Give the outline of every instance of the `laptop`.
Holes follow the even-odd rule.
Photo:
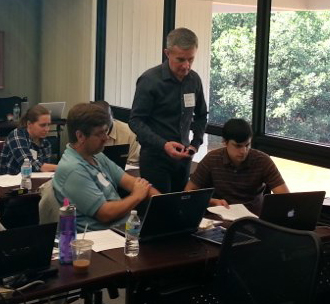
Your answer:
[[[21,117],[26,114],[26,113],[30,106],[28,101],[26,102],[21,102]]]
[[[209,204],[209,201],[213,194],[214,188],[208,188],[189,191],[178,192],[156,195],[151,197],[147,210],[142,222],[140,233],[140,241],[144,242],[156,240],[176,235],[187,235],[197,231],[199,225]],[[123,235],[125,230],[123,225],[112,228],[117,232]]]
[[[18,274],[30,270],[40,271],[50,267],[52,252],[54,244],[55,235],[57,227],[57,222],[48,224],[15,228],[3,231],[0,232],[0,278],[4,278]]]
[[[103,153],[111,160],[124,170],[127,162],[130,144],[123,144],[122,145],[104,146],[104,148]]]
[[[321,210],[325,195],[325,191],[314,191],[312,192],[301,192],[281,194],[268,194],[264,196],[263,204],[260,216],[260,219],[279,225],[290,228],[302,230],[308,230],[312,231],[315,229]]]
[[[62,119],[62,117],[66,102],[51,102],[47,103],[40,103],[38,104],[44,107],[49,111],[51,116],[51,120],[58,120]]]

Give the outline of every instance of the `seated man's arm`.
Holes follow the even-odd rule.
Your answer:
[[[121,200],[116,201],[106,202],[99,208],[95,215],[96,218],[101,222],[108,222],[125,216],[128,212],[134,208],[147,197],[153,195],[159,194],[159,192],[149,184],[149,182],[144,179],[140,178],[136,178],[126,173],[125,173],[122,178],[120,182],[120,186],[126,190],[130,191],[130,195]]]
[[[270,190],[275,194],[288,193],[290,192],[286,184],[284,183],[280,185],[276,187],[275,187],[272,189]]]
[[[226,200],[222,199],[211,198],[209,202],[210,207],[211,206],[215,206],[219,205],[220,206],[224,206],[229,209],[229,205]],[[196,190],[201,188],[198,186],[190,180],[189,180],[184,190],[187,191]]]
[[[51,172],[56,171],[57,165],[48,163],[45,163],[41,166],[40,171],[43,172]]]
[[[133,191],[134,187],[134,185],[137,179],[141,179],[142,178],[137,178],[129,174],[125,173],[122,178],[120,182],[120,186],[127,191],[131,193]],[[151,197],[153,195],[157,195],[161,193],[156,189],[150,185],[150,187],[147,197]]]

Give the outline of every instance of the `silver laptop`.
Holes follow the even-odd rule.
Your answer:
[[[38,104],[46,108],[47,108],[50,113],[52,121],[53,120],[58,120],[62,118],[62,117],[66,102],[51,102],[47,103],[40,103]]]
[[[21,117],[26,114],[26,113],[30,106],[28,101],[26,102],[21,102]]]

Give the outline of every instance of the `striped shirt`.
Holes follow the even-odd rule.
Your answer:
[[[14,175],[20,173],[22,164],[23,164],[25,158],[29,158],[32,166],[32,171],[36,172],[40,171],[41,167],[44,163],[49,163],[51,155],[51,147],[50,142],[46,139],[40,139],[40,146],[33,142],[25,128],[17,128],[12,131],[8,136],[2,150],[0,154],[0,174],[10,174]],[[31,150],[36,151],[36,159],[33,158]]]
[[[268,155],[258,150],[250,149],[249,153],[246,159],[238,168],[233,165],[229,158],[226,148],[221,148],[209,152],[198,165],[195,172],[191,175],[190,180],[200,188],[215,187],[215,197],[221,199],[225,199],[229,204],[246,203],[250,202],[255,203],[259,202],[266,186],[270,189],[272,189],[285,183],[275,164]]]

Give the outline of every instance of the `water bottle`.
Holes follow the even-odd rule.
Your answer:
[[[29,159],[27,158],[25,158],[22,166],[21,167],[21,175],[22,177],[21,184],[20,188],[25,189],[31,190],[32,186],[31,176],[32,172],[32,167]]]
[[[18,104],[15,104],[13,110],[13,119],[14,121],[18,121],[20,117],[20,108]]]
[[[125,245],[124,252],[126,256],[133,257],[138,255],[139,251],[139,236],[141,223],[136,210],[131,210],[131,213],[126,223],[125,232]]]
[[[60,218],[59,222],[60,226],[59,225],[60,233],[59,245],[60,257],[60,264],[72,264],[72,255],[71,244],[70,246],[71,241],[76,239],[76,210],[75,206],[71,205],[66,197],[63,204],[63,205],[60,209]]]

